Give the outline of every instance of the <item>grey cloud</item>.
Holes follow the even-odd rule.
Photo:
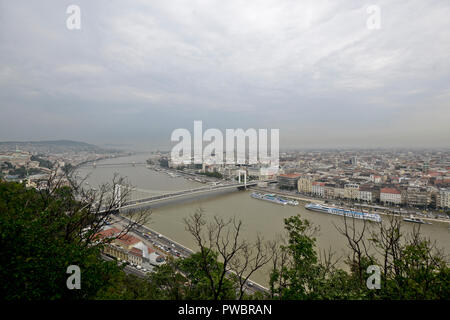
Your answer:
[[[153,145],[170,144],[170,131],[179,127],[191,128],[194,120],[203,120],[209,127],[230,128],[242,127],[279,128],[282,142],[287,146],[377,145],[413,145],[442,146],[449,143],[441,137],[450,136],[450,106],[447,98],[450,73],[449,2],[445,0],[377,1],[170,1],[43,1],[37,2],[0,0],[0,140],[72,138],[97,143],[116,141]],[[82,16],[82,29],[71,32],[65,28],[66,9],[69,4],[79,4]],[[367,5],[379,5],[381,9],[381,30],[366,29]]]

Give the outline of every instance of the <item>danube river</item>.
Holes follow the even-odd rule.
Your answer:
[[[193,238],[185,229],[183,219],[195,212],[199,207],[203,208],[206,216],[211,217],[215,215],[225,218],[238,217],[243,223],[242,237],[252,241],[259,232],[267,240],[275,239],[276,235],[284,232],[283,219],[298,214],[320,228],[317,238],[318,249],[322,252],[330,249],[334,252],[336,257],[344,257],[348,252],[346,239],[337,231],[336,226],[343,226],[341,217],[305,210],[301,202],[299,206],[283,206],[251,198],[250,191],[233,191],[205,197],[170,203],[153,207],[150,221],[147,225],[152,229],[168,237],[185,246],[195,250],[195,243]],[[150,190],[156,194],[165,191],[183,190],[203,185],[194,181],[190,181],[182,177],[171,177],[167,173],[154,171],[142,166],[113,166],[101,167],[102,164],[127,163],[143,163],[150,155],[140,154],[126,157],[104,160],[97,163],[98,167],[86,166],[78,170],[83,176],[90,174],[87,180],[91,186],[111,181],[115,172],[127,178],[134,187],[141,189]],[[450,253],[450,223],[434,222],[432,225],[420,225],[421,232],[427,237],[436,242],[438,247],[443,248],[447,254]],[[263,285],[267,285],[269,268],[266,268],[253,277],[253,280]],[[403,230],[406,234],[419,226],[412,223],[404,223]],[[339,265],[343,267],[342,259]],[[361,225],[361,221],[356,222]]]

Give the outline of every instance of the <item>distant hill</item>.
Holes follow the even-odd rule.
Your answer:
[[[6,150],[11,151],[16,150],[16,148],[28,151],[45,152],[65,152],[69,151],[78,152],[84,151],[93,152],[113,152],[113,150],[101,148],[95,145],[83,142],[68,140],[55,140],[53,141],[12,141],[0,142],[0,150]]]

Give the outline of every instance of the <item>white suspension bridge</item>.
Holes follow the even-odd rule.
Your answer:
[[[241,190],[251,186],[255,186],[260,183],[273,183],[277,180],[269,180],[247,181],[245,173],[244,176],[244,181],[241,181],[241,175],[239,175],[238,182],[225,184],[211,185],[190,189],[173,191],[165,190],[155,190],[136,188],[132,188],[128,190],[130,195],[134,198],[121,202],[121,196],[124,186],[115,185],[114,196],[120,210],[137,209],[140,207],[151,204],[183,198],[185,199],[190,197],[194,197],[202,194],[215,193],[222,191],[237,189],[235,190]]]

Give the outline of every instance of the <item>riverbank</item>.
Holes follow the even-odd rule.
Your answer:
[[[290,194],[284,192],[280,190],[274,190],[265,188],[255,187],[249,187],[249,189],[261,192],[268,193],[276,194],[282,196],[286,198],[298,200],[304,202],[313,202],[321,204],[325,204],[326,203],[323,199],[310,197],[310,198],[303,197]],[[404,218],[410,216],[407,214],[398,214],[381,210],[375,210],[372,212],[378,214],[391,216]],[[425,217],[419,217],[423,220],[437,222],[441,222],[450,224],[450,219],[444,219]],[[346,206],[342,206],[343,208],[348,209],[356,209]],[[388,207],[386,210],[390,210]]]
[[[266,240],[275,240],[279,234],[284,234],[284,219],[293,216],[300,214],[314,225],[321,227],[317,237],[317,252],[323,252],[323,250],[331,250],[339,257],[345,257],[349,254],[347,241],[335,227],[343,222],[340,216],[321,214],[307,210],[302,206],[281,206],[265,201],[258,201],[249,196],[253,190],[215,194],[211,196],[192,199],[188,201],[175,202],[162,206],[154,205],[150,206],[152,212],[150,221],[145,225],[186,248],[196,249],[195,241],[186,229],[183,219],[195,213],[199,208],[203,208],[206,221],[212,221],[216,215],[226,220],[236,218],[242,221],[244,238],[249,241],[255,241],[258,234],[262,234]],[[196,182],[190,181],[181,176],[174,178],[163,172],[159,172],[149,169],[144,166],[130,166],[118,167],[110,166],[93,168],[89,166],[81,170],[82,175],[89,175],[88,180],[91,186],[109,182],[116,172],[125,177],[135,187],[146,190],[182,191],[206,185]],[[440,223],[434,223],[430,225],[421,225],[421,233],[426,237],[437,243],[439,248],[443,248],[446,254],[450,254],[449,231],[448,224]],[[252,275],[251,280],[268,287],[269,283],[268,276],[271,270],[267,267]],[[121,160],[104,160],[98,163],[131,162],[142,163],[149,157],[143,154],[126,157]],[[282,194],[283,196],[295,198],[303,203],[324,201],[299,194]],[[411,223],[404,223],[404,233],[409,234],[417,224]],[[283,193],[280,189],[262,188],[264,193],[276,192]],[[343,259],[338,264],[342,269],[346,267]],[[363,223],[357,222],[357,226],[361,227]]]
[[[172,239],[165,235],[160,233],[155,230],[150,228],[146,225],[138,224],[134,220],[127,218],[122,215],[119,215],[120,218],[128,221],[129,222],[135,223],[135,227],[131,231],[136,233],[134,235],[140,238],[145,235],[151,234],[150,238],[155,242],[157,242],[161,245],[170,248],[174,247],[182,253],[181,257],[188,257],[196,252],[192,249],[187,247]],[[267,292],[269,292],[269,289],[258,283],[253,280],[249,280],[247,281],[252,284],[250,286],[246,285],[246,290],[257,290]],[[236,273],[232,270],[227,270],[227,272],[230,272],[236,275]],[[165,256],[171,253],[169,252],[164,252]]]

